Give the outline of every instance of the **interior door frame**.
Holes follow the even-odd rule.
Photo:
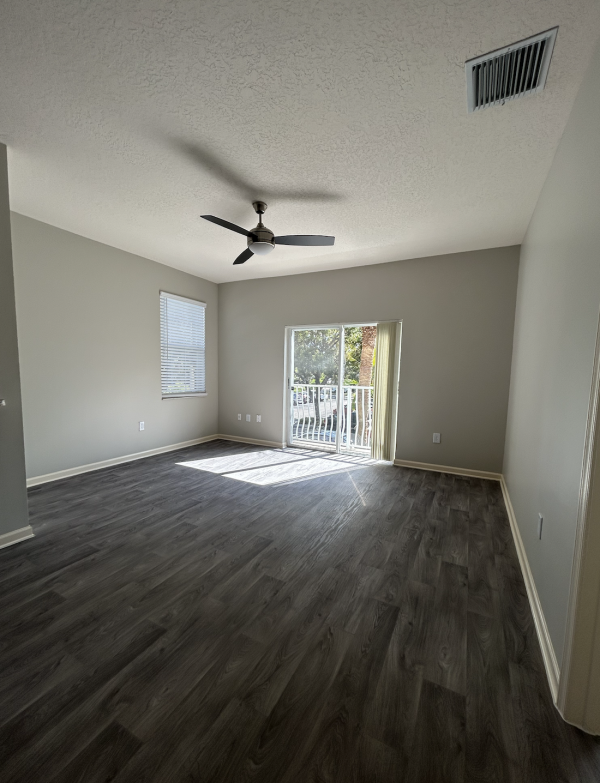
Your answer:
[[[338,375],[338,407],[340,398],[340,387],[343,387],[343,378],[345,366],[343,336],[345,328],[360,326],[375,326],[385,320],[374,321],[353,322],[353,321],[329,323],[290,325],[285,327],[283,390],[283,406],[282,439],[284,447],[292,446],[293,425],[292,421],[291,388],[293,384],[293,331],[339,328],[340,332],[340,363]],[[394,379],[392,407],[393,412],[391,426],[392,452],[395,456],[398,415],[399,385],[402,333],[402,321],[396,318],[397,319],[386,319],[397,324],[394,369]],[[338,414],[335,449],[327,448],[323,445],[302,444],[302,448],[339,453],[339,432],[341,424],[341,418]]]

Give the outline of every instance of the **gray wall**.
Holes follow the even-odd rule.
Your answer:
[[[199,278],[13,213],[12,218],[16,296],[23,397],[27,475],[32,477],[214,434],[217,427],[217,285]],[[207,302],[207,396],[161,401],[159,295],[159,289]],[[138,421],[145,421],[145,431],[138,430]]]
[[[0,143],[0,398],[6,399],[6,407],[0,407],[0,534],[25,527],[28,523],[20,381],[19,376],[19,359],[12,257],[6,146]]]
[[[518,267],[518,247],[510,247],[341,270],[222,284],[219,288],[219,385],[220,391],[219,430],[223,433],[275,441],[282,441],[285,325],[403,320],[403,337],[398,426],[397,458],[498,472],[502,469]],[[251,424],[237,420],[237,414],[253,413]],[[442,433],[442,444],[432,444],[433,431]],[[262,414],[262,424],[254,423],[256,413]]]
[[[520,266],[504,473],[559,664],[562,656],[584,443],[600,297],[600,52],[598,49],[579,93],[522,246]],[[536,536],[538,513],[544,514],[544,533],[541,542]]]

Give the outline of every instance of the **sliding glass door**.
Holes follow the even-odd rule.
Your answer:
[[[310,446],[328,450],[369,452],[371,447],[373,400],[373,375],[376,326],[371,324],[297,328],[291,329],[289,347],[288,383],[289,443],[296,446]]]
[[[339,382],[341,367],[343,332],[342,328],[330,328],[292,329],[292,359],[290,369],[291,377],[289,407],[291,418],[291,442],[295,445],[317,445],[337,450],[338,440],[338,418],[337,413],[339,394]]]

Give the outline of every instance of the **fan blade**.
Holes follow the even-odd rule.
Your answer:
[[[251,233],[244,229],[232,223],[217,217],[210,215],[201,215],[202,218],[215,224],[219,225],[223,227],[241,234],[247,237],[251,237]]]
[[[253,257],[253,252],[248,248],[238,256],[233,263],[235,265],[242,264],[246,262],[252,255]]]
[[[284,236],[274,237],[274,243],[284,245],[307,246],[328,246],[334,245],[335,237],[331,236],[309,235],[290,235],[288,236]]]

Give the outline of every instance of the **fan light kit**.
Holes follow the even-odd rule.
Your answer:
[[[243,264],[253,255],[267,255],[274,249],[277,244],[284,245],[307,246],[332,246],[335,240],[334,236],[301,235],[274,236],[273,232],[262,224],[262,216],[268,207],[264,201],[253,201],[253,207],[259,218],[257,226],[253,229],[248,231],[237,225],[212,215],[201,215],[202,218],[218,225],[246,236],[248,247],[234,260],[233,265]]]

